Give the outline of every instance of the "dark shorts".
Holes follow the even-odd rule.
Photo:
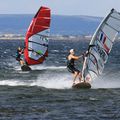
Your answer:
[[[67,67],[68,71],[72,73],[78,72],[79,74],[80,72],[80,71],[74,67]]]
[[[20,58],[16,58],[16,60],[20,62],[22,59]]]

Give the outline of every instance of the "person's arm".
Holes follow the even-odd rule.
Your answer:
[[[24,49],[22,49],[21,53],[23,54],[24,53]]]
[[[19,54],[23,54],[24,52],[23,48],[20,52],[19,50]]]
[[[83,57],[83,54],[79,56],[79,58]]]
[[[83,56],[81,55],[82,56],[77,56],[71,55],[71,58],[75,59],[76,60],[77,60]]]

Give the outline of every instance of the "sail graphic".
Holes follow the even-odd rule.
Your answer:
[[[42,5],[32,20],[30,25],[27,31],[26,35],[25,42],[24,57],[27,64],[30,65],[40,64],[43,63],[43,62],[48,55],[48,41],[49,41],[48,39],[50,23],[50,9],[46,7],[43,7]]]
[[[120,30],[120,13],[119,13],[114,9],[112,9],[109,14],[105,17],[97,29],[93,36],[91,41],[90,42],[89,47],[84,60],[82,72],[82,76],[84,80],[89,81],[93,80],[94,79],[103,72],[104,66],[108,59],[108,55],[109,55],[113,45],[113,43],[115,40]]]

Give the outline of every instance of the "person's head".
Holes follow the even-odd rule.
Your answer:
[[[70,54],[74,55],[75,52],[74,49],[70,49],[69,53],[70,51]]]
[[[19,51],[22,50],[20,46],[18,48]]]

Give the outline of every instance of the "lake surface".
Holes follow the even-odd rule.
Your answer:
[[[19,45],[23,47],[24,41],[12,40],[14,41],[5,40],[1,40],[0,43],[0,119],[3,120],[120,120],[120,71],[120,42],[116,41],[114,45],[104,70],[103,74],[98,78],[92,82],[92,88],[88,90],[80,90],[71,88],[72,84],[72,75],[67,71],[66,66],[66,57],[68,53],[69,49],[73,48],[76,49],[76,54],[79,55],[85,51],[88,47],[89,41],[83,40],[79,41],[61,40],[63,41],[55,40],[51,40],[49,46],[49,56],[43,64],[35,66],[31,66],[33,71],[27,72],[22,72],[20,68],[19,63],[15,60],[14,56],[16,55],[16,50]]]

